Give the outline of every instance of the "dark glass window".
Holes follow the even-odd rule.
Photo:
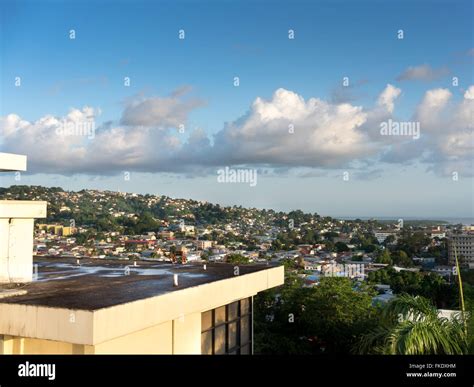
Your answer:
[[[216,309],[215,310],[215,316],[214,325],[218,325],[226,322],[226,308],[227,307],[223,306]]]
[[[238,322],[228,323],[228,345],[229,349],[232,349],[236,347],[237,345],[238,338],[237,331],[237,326]]]
[[[202,354],[251,354],[252,350],[252,335],[251,331],[252,313],[252,301],[250,297],[203,313],[201,318],[202,322],[201,349]]]
[[[240,327],[241,343],[242,345],[247,344],[250,340],[250,316],[247,315],[240,320]]]
[[[225,325],[221,325],[221,326],[215,328],[214,332],[215,336],[214,343],[214,353],[217,354],[225,354],[226,352],[226,340],[225,335],[226,329]]]
[[[212,331],[206,331],[208,332],[203,332],[201,336],[201,346],[202,354],[212,354],[213,352],[212,343],[213,345],[212,335]]]
[[[212,311],[213,310],[202,313],[202,331],[205,331],[209,329],[213,326],[212,315]]]
[[[241,315],[244,315],[249,314],[250,310],[250,299],[244,299],[240,301],[241,313]]]
[[[228,310],[228,321],[232,321],[238,318],[239,303],[237,302],[233,302],[235,303],[230,304],[227,306]]]

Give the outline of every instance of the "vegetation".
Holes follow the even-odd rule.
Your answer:
[[[230,254],[226,256],[226,261],[227,263],[238,264],[245,264],[249,263],[249,258],[239,254]]]
[[[289,274],[285,285],[278,291],[269,291],[258,294],[255,298],[255,344],[257,353],[274,354],[302,354],[335,353],[348,353],[364,332],[368,329],[377,325],[377,309],[372,306],[373,293],[369,288],[355,289],[351,280],[347,278],[323,278],[318,286],[311,288],[305,288],[301,286],[301,280],[293,275]]]
[[[412,295],[420,295],[431,300],[434,304],[440,308],[454,308],[458,307],[458,289],[456,284],[447,282],[443,277],[435,273],[416,272],[408,271],[397,271],[391,267],[388,267],[383,269],[368,273],[368,282],[371,284],[384,284],[389,285],[396,295],[406,293]]]
[[[420,355],[439,355],[466,354],[468,350],[467,332],[460,316],[454,316],[450,319],[443,317],[439,317],[437,308],[427,299],[419,296],[402,295],[389,303],[381,312],[381,324],[362,337],[359,348],[360,353],[377,354]]]

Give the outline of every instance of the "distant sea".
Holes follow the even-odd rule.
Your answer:
[[[337,216],[336,219],[351,220],[357,219],[366,220],[373,219],[385,221],[390,220],[394,220],[396,221],[401,218],[401,219],[409,221],[443,221],[452,224],[474,225],[474,217],[441,217],[443,216],[437,217],[402,217],[404,216],[398,217],[376,217],[378,216],[370,217],[353,217],[355,216],[345,217]]]

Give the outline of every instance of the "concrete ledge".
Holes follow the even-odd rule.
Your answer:
[[[65,309],[41,307],[25,305],[0,303],[0,335],[4,335],[20,337],[43,339],[76,344],[91,343],[93,340],[93,312],[69,310]]]
[[[0,153],[0,171],[26,171],[27,163],[27,157],[23,155],[19,155],[7,153]]]
[[[47,201],[28,201],[6,200],[0,200],[0,218],[25,218],[30,219],[41,218],[45,218],[47,213]]]
[[[27,291],[25,290],[20,290],[12,289],[10,290],[6,290],[0,291],[0,299],[21,295],[27,294]]]

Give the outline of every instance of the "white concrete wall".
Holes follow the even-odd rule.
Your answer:
[[[0,219],[0,282],[31,282],[33,271],[32,267],[33,231],[33,219]]]
[[[14,283],[31,282],[33,278],[33,264],[32,260],[33,250],[34,218],[46,217],[46,202],[0,200],[0,283]]]
[[[114,339],[91,347],[94,354],[172,354],[173,352],[172,346],[173,340],[172,334],[173,330],[171,321],[120,337]]]
[[[194,313],[179,317],[178,319],[173,320],[173,354],[201,354],[201,313]]]

